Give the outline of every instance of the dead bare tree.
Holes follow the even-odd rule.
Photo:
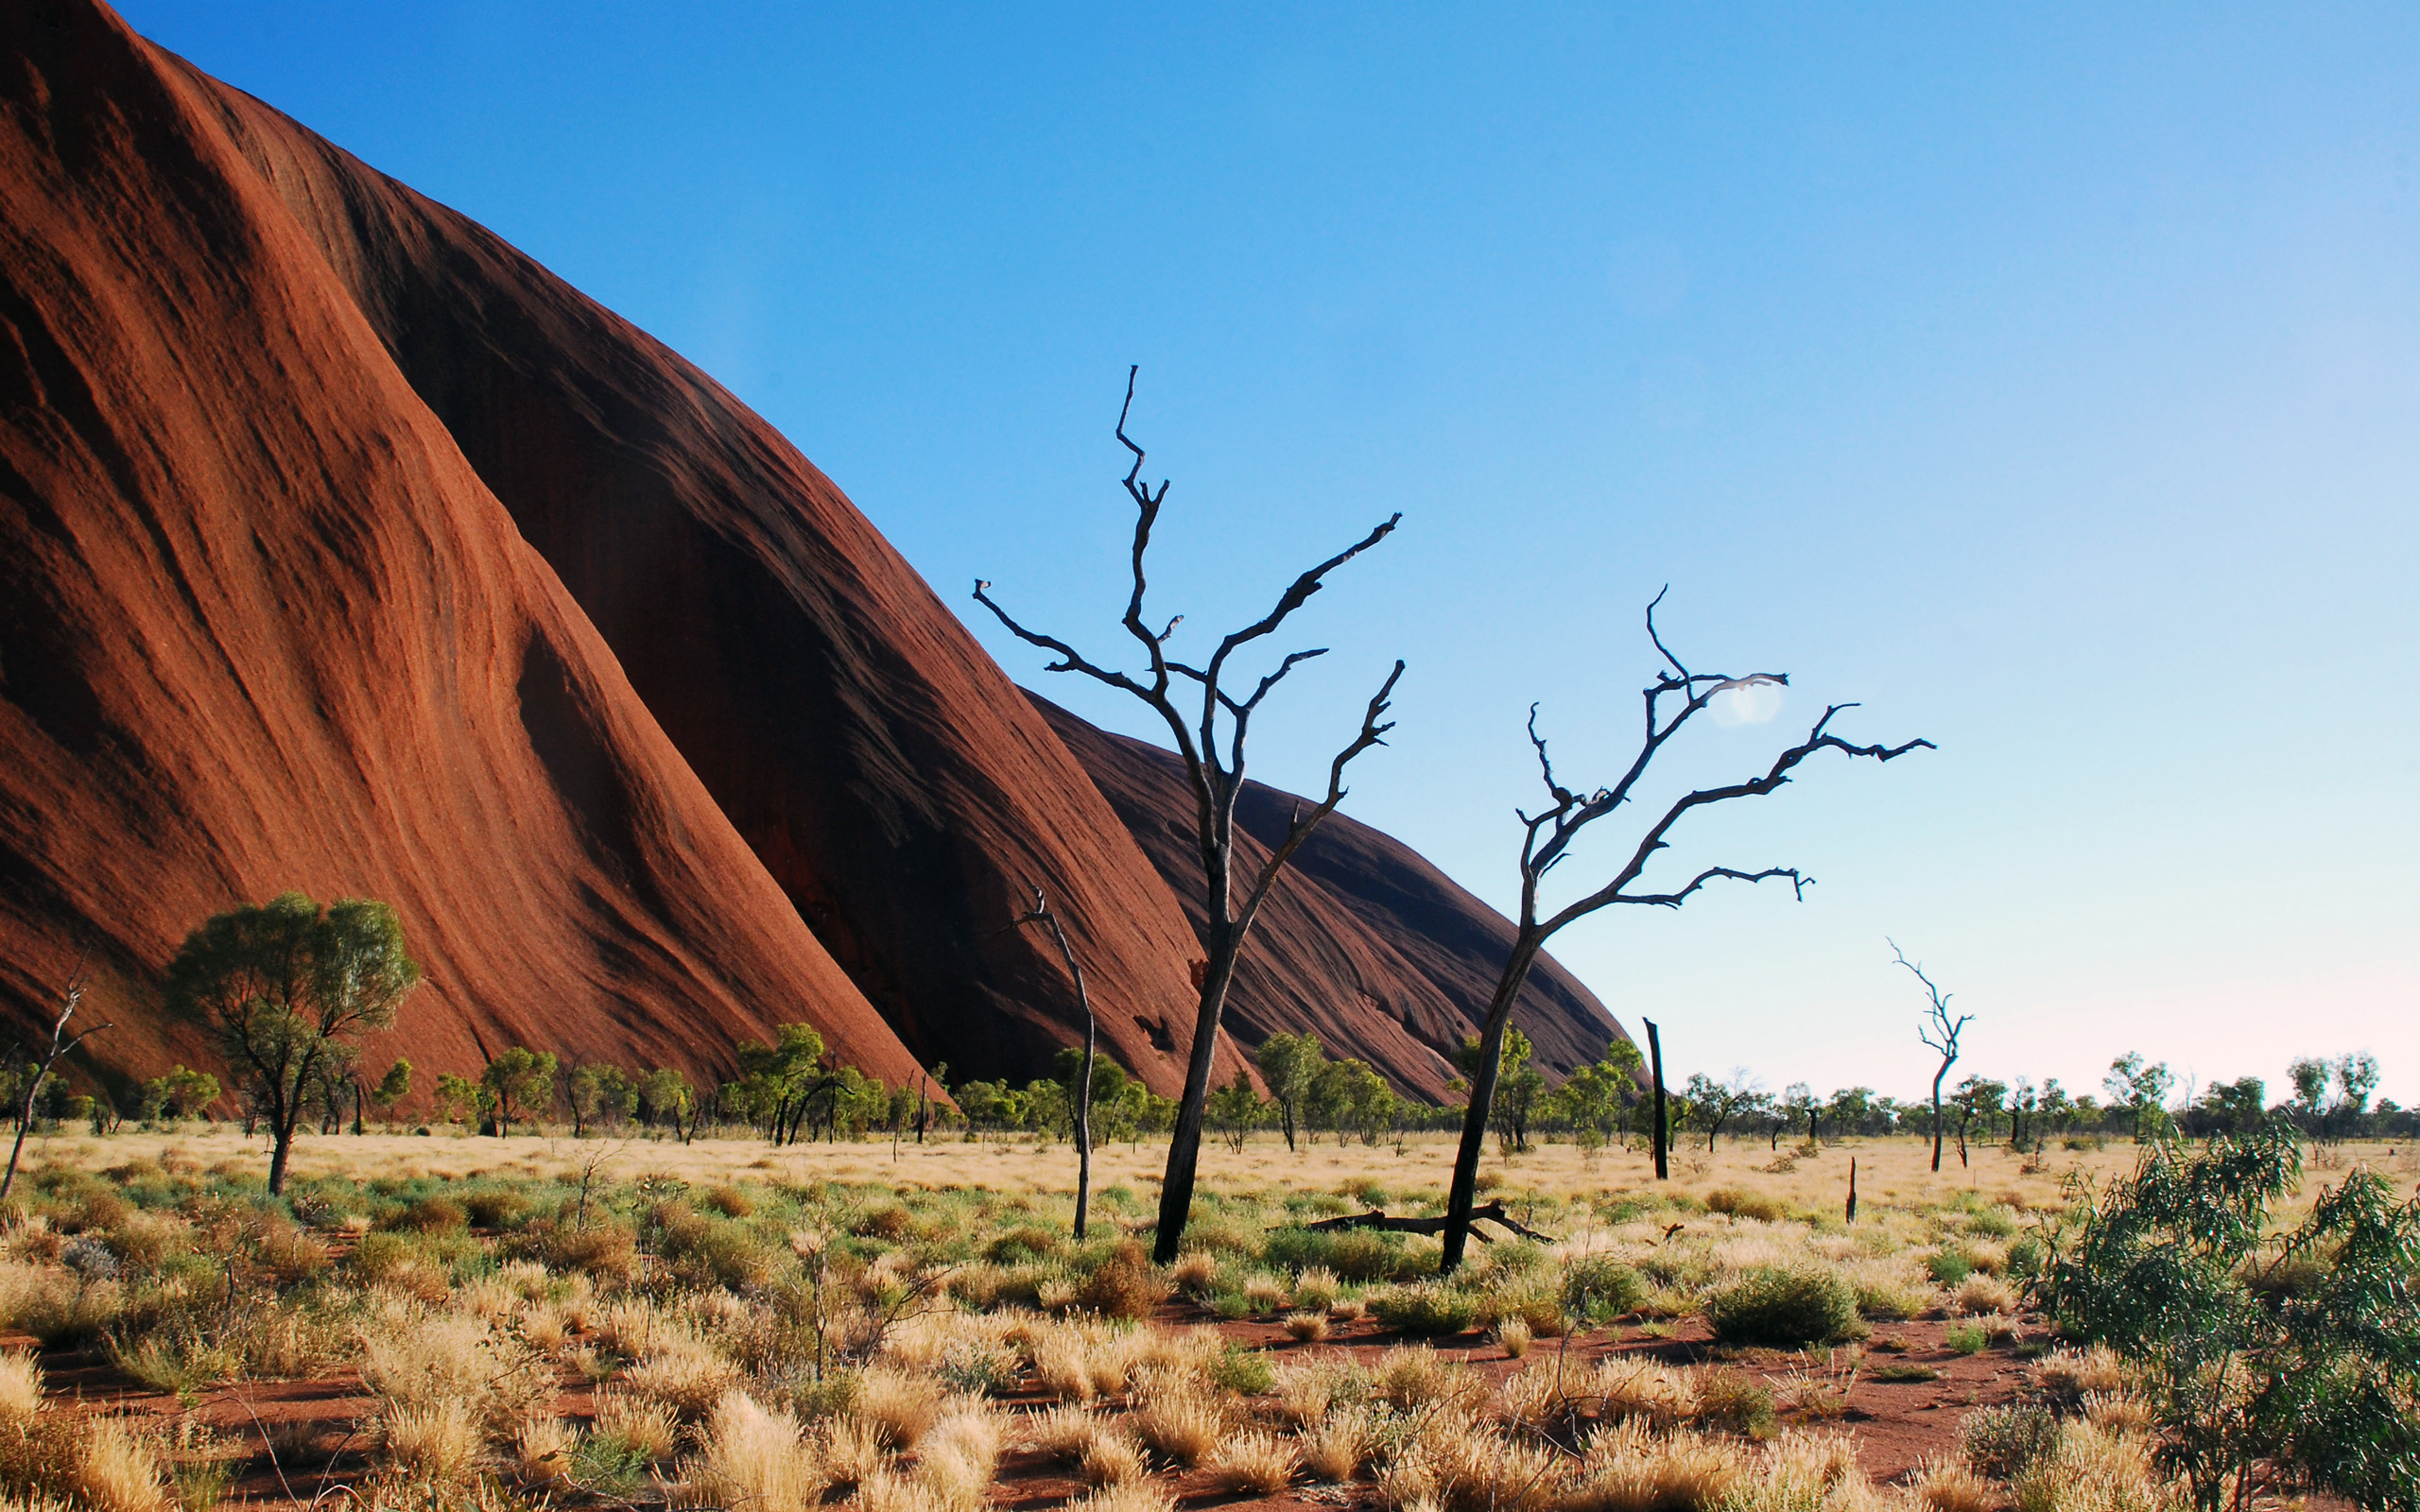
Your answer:
[[[1169,658],[1167,646],[1183,615],[1154,631],[1144,618],[1146,551],[1169,486],[1165,479],[1155,491],[1140,479],[1146,453],[1124,433],[1137,369],[1132,368],[1115,435],[1135,459],[1123,484],[1138,513],[1132,547],[1132,593],[1121,623],[1148,657],[1149,676],[1139,678],[1096,664],[1066,642],[1025,628],[988,596],[989,581],[977,580],[974,594],[1011,633],[1059,657],[1046,671],[1079,672],[1139,698],[1167,723],[1193,791],[1206,898],[1196,1017],[1184,1090],[1164,1180],[1153,1251],[1159,1263],[1173,1262],[1189,1215],[1219,1024],[1237,960],[1267,893],[1296,850],[1344,797],[1343,775],[1350,761],[1382,741],[1392,724],[1382,719],[1405,665],[1399,661],[1369,702],[1357,734],[1332,760],[1326,793],[1306,814],[1298,808],[1262,866],[1237,887],[1234,873],[1235,809],[1244,782],[1245,746],[1250,721],[1270,693],[1300,663],[1326,653],[1324,647],[1288,652],[1247,697],[1236,698],[1221,688],[1235,653],[1270,635],[1323,586],[1324,576],[1392,534],[1401,516],[1394,514],[1352,546],[1300,575],[1265,617],[1225,637],[1199,668]],[[1201,693],[1198,717],[1179,708],[1175,687],[1181,679]]]
[[[1090,1110],[1097,1049],[1097,1022],[1088,998],[1082,971],[1061,922],[1048,904],[1044,889],[1037,885],[1033,889],[1033,907],[1014,920],[1011,928],[1038,923],[1047,928],[1070,975],[1084,1025],[1084,1042],[1078,1085],[1073,1093],[1074,1128],[1080,1162],[1072,1236],[1080,1242],[1086,1238],[1092,1155]]]
[[[1931,1085],[1932,1138],[1931,1170],[1937,1173],[1941,1168],[1944,1137],[1941,1086],[1959,1055],[1959,1037],[1973,1016],[1962,1014],[1953,1020],[1946,1009],[1953,994],[1943,993],[1916,963],[1909,961],[1895,942],[1886,937],[1898,963],[1912,972],[1928,993],[1929,1005],[1919,1025],[1919,1040],[1943,1057]]]
[[[1710,882],[1788,879],[1797,897],[1813,881],[1793,867],[1750,871],[1725,867],[1706,868],[1676,889],[1643,893],[1629,891],[1677,824],[1692,811],[1722,801],[1767,795],[1789,783],[1793,768],[1821,750],[1886,762],[1932,743],[1919,738],[1895,747],[1853,745],[1827,731],[1832,719],[1853,704],[1830,705],[1802,741],[1780,753],[1764,774],[1730,784],[1690,792],[1678,799],[1642,834],[1629,858],[1605,885],[1540,920],[1539,885],[1584,829],[1629,801],[1654,758],[1686,724],[1723,693],[1789,683],[1785,674],[1760,673],[1744,677],[1692,672],[1674,657],[1656,632],[1652,614],[1664,596],[1661,591],[1645,612],[1649,637],[1667,664],[1644,690],[1645,726],[1642,746],[1616,783],[1582,795],[1557,781],[1533,704],[1527,729],[1551,804],[1535,815],[1515,810],[1525,831],[1519,864],[1522,886],[1515,940],[1488,1009],[1448,1202],[1440,1271],[1451,1273],[1461,1261],[1489,1109],[1494,1097],[1505,1029],[1535,958],[1548,938],[1564,925],[1616,903],[1678,907]],[[1665,700],[1678,696],[1685,702],[1668,719],[1662,713]],[[1663,1169],[1659,1129],[1658,1175]]]
[[[56,1019],[47,1051],[38,1058],[28,1056],[28,1071],[18,1099],[16,1133],[5,1174],[0,1176],[0,1200],[4,1200],[11,1189],[32,1117],[36,1097],[57,1063],[93,1035],[113,1028],[113,1022],[98,1023],[69,1037],[66,1030],[78,1010],[89,983],[87,962],[80,961],[61,990],[61,1010]]]

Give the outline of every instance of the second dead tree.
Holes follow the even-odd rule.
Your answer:
[[[1960,1036],[1972,1015],[1949,1016],[1946,1007],[1953,994],[1944,993],[1927,975],[1919,964],[1908,960],[1899,947],[1886,937],[1898,963],[1910,970],[1927,990],[1929,1001],[1927,1011],[1919,1027],[1919,1040],[1943,1057],[1931,1088],[1932,1127],[1931,1171],[1938,1173],[1942,1163],[1944,1137],[1941,1086],[1958,1057]]]
[[[1515,941],[1488,1009],[1450,1191],[1440,1273],[1455,1271],[1462,1257],[1488,1115],[1495,1091],[1505,1030],[1536,957],[1551,936],[1566,924],[1616,903],[1678,907],[1710,882],[1788,879],[1798,896],[1810,882],[1797,868],[1773,867],[1753,871],[1709,867],[1672,890],[1643,893],[1630,891],[1680,820],[1698,808],[1737,799],[1766,796],[1787,784],[1795,766],[1825,748],[1883,763],[1933,743],[1918,738],[1894,747],[1853,745],[1827,731],[1833,718],[1855,704],[1830,705],[1803,740],[1780,753],[1763,775],[1682,796],[1644,833],[1627,861],[1604,885],[1541,919],[1539,885],[1584,829],[1629,801],[1653,759],[1686,724],[1723,693],[1789,683],[1785,674],[1760,673],[1743,677],[1689,671],[1660,640],[1652,618],[1661,592],[1645,611],[1648,636],[1667,664],[1644,690],[1644,734],[1637,755],[1614,785],[1582,794],[1558,782],[1532,705],[1528,732],[1550,802],[1535,815],[1515,811],[1525,830],[1520,857],[1521,892]],[[1658,1128],[1657,1175],[1664,1175],[1666,1144]],[[1674,696],[1684,701],[1668,718],[1662,705]]]
[[[1046,927],[1069,973],[1084,1027],[1083,1048],[1078,1086],[1073,1094],[1073,1123],[1080,1161],[1072,1236],[1080,1242],[1086,1238],[1092,1152],[1090,1110],[1097,1049],[1097,1021],[1090,1005],[1082,971],[1061,921],[1049,906],[1043,887],[1033,887],[1033,907],[1011,922],[1011,928],[1037,923]]]

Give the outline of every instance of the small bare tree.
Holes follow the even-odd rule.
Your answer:
[[[89,983],[87,963],[80,960],[60,992],[61,1010],[56,1019],[47,1051],[28,1057],[28,1070],[18,1098],[16,1133],[5,1175],[0,1175],[0,1201],[5,1199],[12,1186],[26,1135],[31,1124],[36,1098],[57,1063],[90,1037],[114,1027],[112,1022],[96,1023],[71,1036],[66,1033],[81,1004]]]
[[[1048,903],[1043,887],[1033,887],[1033,907],[1013,920],[1011,928],[1038,923],[1048,929],[1071,978],[1085,1028],[1079,1083],[1073,1093],[1074,1128],[1079,1156],[1079,1178],[1072,1234],[1080,1242],[1086,1238],[1093,1142],[1091,1136],[1090,1112],[1097,1049],[1097,1021],[1090,1005],[1082,971],[1063,926]]]
[[[1153,489],[1140,479],[1146,453],[1123,432],[1132,400],[1136,369],[1132,369],[1115,436],[1135,458],[1123,483],[1138,512],[1132,546],[1132,592],[1121,623],[1148,658],[1149,674],[1139,678],[1096,664],[1064,641],[1026,629],[988,596],[989,581],[977,580],[974,594],[1011,634],[1060,658],[1046,671],[1078,672],[1139,698],[1167,723],[1193,792],[1207,904],[1201,941],[1204,956],[1197,971],[1198,1005],[1184,1089],[1163,1185],[1153,1254],[1161,1264],[1174,1261],[1189,1215],[1220,1021],[1237,961],[1266,895],[1294,853],[1344,797],[1343,775],[1349,762],[1382,740],[1393,725],[1383,718],[1405,665],[1399,661],[1367,706],[1357,732],[1333,758],[1325,795],[1306,812],[1298,809],[1261,867],[1237,883],[1234,858],[1235,810],[1244,785],[1245,744],[1251,720],[1270,693],[1300,663],[1325,654],[1325,647],[1288,652],[1246,697],[1234,696],[1221,686],[1236,653],[1269,636],[1322,587],[1324,576],[1392,533],[1400,513],[1374,527],[1359,541],[1299,576],[1266,616],[1222,639],[1206,662],[1197,667],[1170,659],[1167,646],[1183,615],[1154,631],[1145,618],[1145,555],[1169,484]],[[1180,680],[1200,691],[1198,714],[1180,708],[1176,689]]]
[[[1645,613],[1649,637],[1667,664],[1644,690],[1645,724],[1642,745],[1631,765],[1615,784],[1583,795],[1558,782],[1532,705],[1527,729],[1551,804],[1534,815],[1515,810],[1525,831],[1519,861],[1521,890],[1516,937],[1487,1012],[1449,1197],[1440,1271],[1453,1272],[1462,1257],[1488,1111],[1494,1097],[1504,1037],[1515,1003],[1537,956],[1549,937],[1565,925],[1613,904],[1645,904],[1676,909],[1711,881],[1789,880],[1797,896],[1813,881],[1795,868],[1769,868],[1754,871],[1712,866],[1669,891],[1631,892],[1653,855],[1668,847],[1673,828],[1692,811],[1722,801],[1769,794],[1787,784],[1795,766],[1825,748],[1885,762],[1933,743],[1919,738],[1895,747],[1853,745],[1827,731],[1832,719],[1853,704],[1830,705],[1802,741],[1778,754],[1766,773],[1730,784],[1690,792],[1678,799],[1641,835],[1629,858],[1605,885],[1542,920],[1539,916],[1540,883],[1586,828],[1629,801],[1654,758],[1687,723],[1725,692],[1788,684],[1787,675],[1763,673],[1742,677],[1689,671],[1663,644],[1652,622],[1661,591]],[[1679,710],[1666,716],[1665,700],[1682,697]]]
[[[1944,1143],[1942,1083],[1959,1057],[1959,1037],[1973,1016],[1963,1014],[1953,1019],[1946,1010],[1953,994],[1943,992],[1916,963],[1908,960],[1899,947],[1886,936],[1897,962],[1913,973],[1928,993],[1928,1008],[1919,1026],[1919,1040],[1943,1057],[1931,1087],[1932,1128],[1931,1170],[1937,1173],[1941,1169]]]

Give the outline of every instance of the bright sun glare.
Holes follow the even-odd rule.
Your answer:
[[[1726,728],[1761,724],[1771,721],[1781,712],[1786,689],[1783,684],[1771,679],[1750,678],[1724,684],[1718,688],[1708,705],[1708,711],[1718,724]]]

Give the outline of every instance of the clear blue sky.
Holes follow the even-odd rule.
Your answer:
[[[1894,936],[1976,1014],[1964,1069],[2096,1088],[2112,1056],[2135,1048],[2204,1083],[2367,1047],[2398,1100],[2420,1100],[2420,11],[2407,7],[1641,8],[1134,8],[133,3],[138,28],[504,235],[712,371],[825,468],[961,614],[977,575],[1032,622],[1113,654],[1128,513],[1111,426],[1128,362],[1144,365],[1134,429],[1174,483],[1156,601],[1203,630],[1252,617],[1290,573],[1401,508],[1403,530],[1304,612],[1300,643],[1335,645],[1265,718],[1255,776],[1310,786],[1391,658],[1408,659],[1394,743],[1356,766],[1348,812],[1405,837],[1492,902],[1512,900],[1512,807],[1535,797],[1520,720],[1534,698],[1570,782],[1618,771],[1651,661],[1638,610],[1668,581],[1667,639],[1703,666],[1794,675],[1776,724],[1703,731],[1670,782],[1753,769],[1825,699],[1862,699],[1842,731],[1942,746],[1880,770],[1818,761],[1793,787],[1688,830],[1672,866],[1799,864],[1822,880],[1802,904],[1768,885],[1575,925],[1554,947],[1624,1018],[1662,1022],[1673,1068],[1920,1091],[1919,995],[1882,942]],[[1141,710],[1040,670],[1041,659],[969,616],[1011,674],[1115,728],[1150,734]],[[1616,850],[1602,845],[1565,868],[1574,886]]]

